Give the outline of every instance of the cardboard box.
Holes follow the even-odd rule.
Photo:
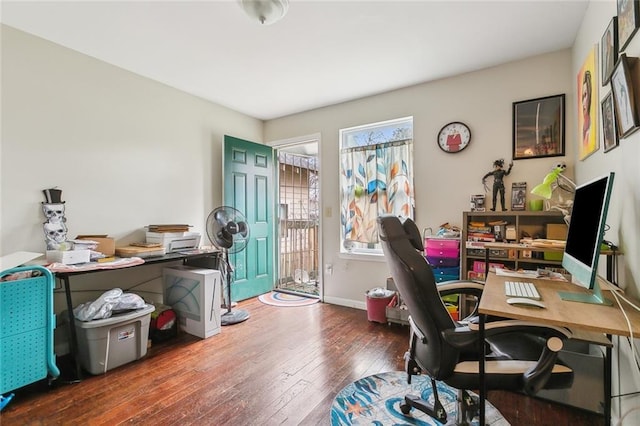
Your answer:
[[[108,237],[105,235],[78,235],[75,239],[91,240],[99,243],[95,251],[102,253],[107,256],[113,256],[115,253],[115,242],[114,238]]]
[[[114,250],[117,256],[126,258],[131,257],[139,257],[144,259],[152,257],[163,256],[167,253],[164,247],[148,247],[128,246],[123,247],[119,247]]]
[[[546,239],[555,240],[560,240],[565,241],[567,237],[568,227],[566,224],[546,224]]]
[[[184,266],[177,266],[163,269],[164,286],[163,303],[172,307],[177,312],[180,329],[192,335],[205,339],[220,333],[221,329],[221,276],[220,271]]]
[[[90,250],[68,250],[64,251],[58,250],[46,250],[46,258],[47,262],[56,263],[69,264],[67,265],[75,264],[86,263],[90,261]]]

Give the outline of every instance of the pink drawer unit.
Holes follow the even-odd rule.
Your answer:
[[[432,238],[427,237],[425,240],[425,247],[429,248],[452,249],[459,249],[460,240],[456,239]]]
[[[459,258],[459,247],[453,248],[443,248],[437,247],[433,248],[428,246],[426,249],[426,254],[428,257],[451,258]]]

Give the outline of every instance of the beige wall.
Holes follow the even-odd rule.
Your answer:
[[[204,232],[204,222],[208,213],[221,202],[222,136],[226,134],[257,141],[262,141],[262,121],[241,114],[9,27],[2,25],[2,183],[2,225],[0,253],[7,254],[17,250],[42,251],[44,247],[43,220],[40,204],[44,200],[41,191],[46,188],[57,187],[63,190],[69,235],[103,233],[111,235],[124,244],[143,239],[143,227],[151,223],[190,223],[195,231]]]
[[[564,93],[571,99],[573,88],[573,80],[569,71],[571,67],[571,52],[566,50],[446,79],[265,122],[265,140],[274,141],[317,132],[321,133],[320,160],[323,213],[323,263],[332,265],[333,274],[324,273],[324,299],[329,302],[364,308],[366,290],[376,286],[384,286],[389,272],[383,259],[370,260],[339,254],[340,216],[338,162],[338,131],[342,128],[407,116],[414,116],[414,159],[416,198],[416,222],[421,229],[429,227],[436,231],[440,224],[447,222],[461,226],[462,212],[469,209],[469,195],[485,192],[481,181],[483,175],[492,169],[494,159],[505,158],[509,163],[512,152],[512,102]],[[527,181],[530,188],[537,184],[557,161],[564,160],[569,164],[569,174],[573,174],[573,145],[567,143],[567,157],[518,160],[505,182]],[[448,154],[440,150],[436,143],[436,136],[441,127],[451,121],[462,121],[469,125],[472,133],[471,145],[460,153]],[[573,120],[567,120],[567,141],[573,140],[574,127]],[[573,102],[567,102],[567,116],[573,117]],[[510,190],[505,199],[510,200]]]
[[[262,121],[238,113],[9,27],[2,25],[2,99],[0,223],[0,255],[21,251],[43,252],[45,248],[41,207],[43,189],[57,187],[63,190],[69,235],[105,233],[115,238],[120,246],[144,239],[144,226],[153,223],[187,223],[203,235],[203,244],[209,244],[204,227],[207,214],[222,201],[222,137],[226,134],[257,141],[262,141]],[[162,301],[162,269],[166,264],[74,278],[73,290],[95,289],[74,294],[75,304],[95,299],[105,290],[115,287],[132,288],[148,300]],[[67,353],[66,326],[56,328],[56,354]],[[56,313],[66,308],[62,292],[55,293]]]
[[[620,272],[620,284],[630,294],[638,298],[640,290],[640,131],[620,141],[620,146],[606,153],[602,150],[602,135],[599,136],[601,149],[581,162],[576,159],[576,174],[578,181],[585,181],[593,177],[612,171],[616,173],[611,205],[607,222],[611,227],[604,237],[619,245],[624,254],[619,264]],[[589,51],[594,45],[598,45],[612,17],[616,15],[616,2],[612,0],[605,1],[591,1],[573,48],[571,74],[574,78],[573,87],[577,92],[577,83],[575,79]],[[640,374],[627,340],[614,338],[613,395],[636,393],[640,388]],[[640,396],[633,394],[622,398],[613,398],[613,420],[624,417],[623,425],[640,425]],[[640,34],[636,34],[625,50],[628,57],[640,57]],[[600,101],[610,90],[610,84],[605,87],[597,86]],[[598,132],[602,131],[600,116]],[[573,102],[577,101],[574,93]],[[577,115],[572,118],[577,122]],[[639,345],[636,339],[633,344]]]

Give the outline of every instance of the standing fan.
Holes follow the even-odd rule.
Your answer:
[[[209,215],[206,222],[206,230],[210,240],[221,252],[221,258],[219,263],[219,267],[223,281],[226,285],[226,302],[227,312],[221,315],[221,325],[230,325],[245,321],[249,318],[249,313],[244,310],[238,310],[232,311],[231,304],[231,288],[233,269],[229,261],[229,254],[235,254],[245,249],[248,243],[249,237],[249,229],[248,224],[243,214],[239,211],[232,207],[226,206],[222,206],[213,210]]]

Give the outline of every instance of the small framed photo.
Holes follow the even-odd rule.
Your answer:
[[[610,91],[601,102],[602,123],[603,129],[603,136],[604,152],[608,152],[619,145],[619,142],[615,118],[613,98]]]
[[[617,0],[617,18],[619,51],[622,52],[629,43],[637,31],[640,24],[639,1],[637,0]]]
[[[638,129],[638,118],[636,105],[635,92],[631,76],[631,70],[626,56],[623,52],[620,56],[615,66],[611,79],[611,84],[614,102],[615,110],[614,114],[616,119],[619,137],[623,138],[629,135]]]
[[[512,193],[511,211],[524,211],[526,207],[526,189],[527,185],[526,182],[513,182],[512,185]]]
[[[561,156],[565,155],[565,94],[551,96],[516,102],[513,103],[513,160],[522,159]]]
[[[613,17],[601,39],[601,74],[602,86],[605,86],[609,81],[618,57],[618,42],[617,21],[617,17]]]

